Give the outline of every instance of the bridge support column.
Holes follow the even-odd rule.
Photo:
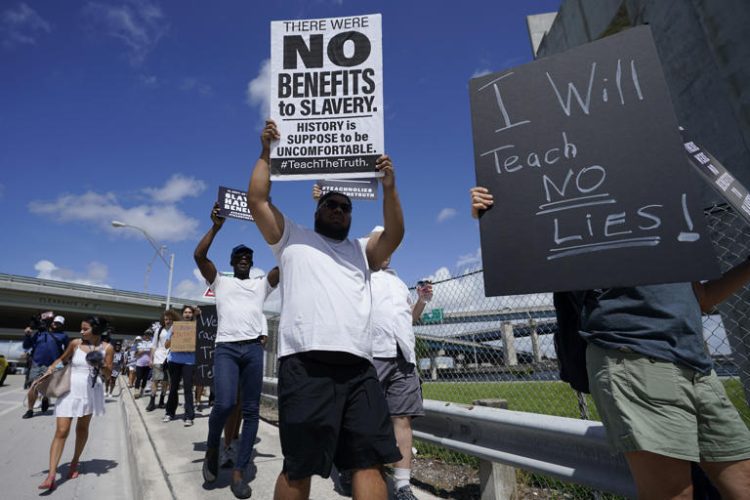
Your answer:
[[[517,366],[518,362],[517,355],[514,343],[513,326],[511,322],[504,322],[502,325],[502,333],[504,352],[504,361],[506,366]]]
[[[481,460],[479,469],[481,500],[512,500],[516,498],[516,477],[515,468],[502,464]]]
[[[535,319],[529,319],[529,326],[531,343],[534,361],[536,363],[541,363],[541,352],[540,347],[539,336],[537,332],[537,325]]]

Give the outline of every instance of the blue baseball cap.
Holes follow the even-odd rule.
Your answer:
[[[236,246],[232,249],[230,260],[234,260],[237,255],[244,253],[249,253],[251,258],[253,255],[253,250],[245,245],[241,244]]]

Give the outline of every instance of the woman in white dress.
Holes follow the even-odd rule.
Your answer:
[[[48,372],[52,372],[59,363],[72,362],[70,392],[58,398],[55,405],[56,431],[50,447],[49,473],[44,482],[39,485],[39,489],[54,490],[57,469],[73,418],[77,418],[75,448],[74,455],[69,468],[68,479],[78,478],[78,463],[88,437],[88,430],[92,415],[104,415],[104,386],[101,380],[108,380],[112,371],[114,350],[110,344],[101,341],[101,337],[108,325],[105,319],[93,315],[81,322],[81,339],[72,340],[63,354],[49,367]],[[96,354],[87,356],[96,351],[102,354],[99,358],[100,366],[93,365]]]

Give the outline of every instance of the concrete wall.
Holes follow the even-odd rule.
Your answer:
[[[635,25],[650,24],[679,122],[746,186],[750,186],[750,34],[750,0],[564,0],[552,26],[539,46],[538,57],[558,53]],[[709,205],[719,199],[707,185],[704,194],[705,205]]]

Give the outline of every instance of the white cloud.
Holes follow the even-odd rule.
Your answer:
[[[488,69],[484,68],[482,69],[478,69],[474,71],[470,78],[475,78],[486,75],[492,73],[492,71]]]
[[[213,95],[213,89],[210,84],[193,77],[189,77],[183,79],[180,85],[180,90],[187,92],[196,92],[201,95],[205,96],[209,96]]]
[[[191,177],[187,177],[180,174],[175,174],[160,188],[144,188],[143,191],[151,197],[154,203],[165,204],[176,203],[189,196],[193,197],[197,196],[206,189],[206,185],[204,181]]]
[[[20,2],[17,7],[8,9],[3,12],[0,22],[0,34],[2,34],[2,46],[7,49],[22,45],[35,45],[39,35],[51,32],[51,24],[45,20],[33,9],[23,2]]]
[[[247,104],[252,107],[257,106],[262,120],[267,119],[270,115],[270,80],[271,74],[270,59],[267,59],[262,62],[258,75],[249,82],[247,88]]]
[[[457,259],[456,267],[465,271],[470,271],[477,270],[482,268],[481,251],[481,246],[475,251],[477,252],[459,256],[458,261]]]
[[[145,87],[150,88],[154,88],[158,87],[160,83],[158,77],[154,75],[141,74],[138,77],[139,82]]]
[[[456,209],[452,208],[443,208],[439,213],[436,219],[437,223],[441,223],[454,217],[457,213]]]
[[[77,272],[70,269],[57,267],[54,263],[48,260],[40,260],[35,264],[34,268],[37,272],[37,278],[91,285],[112,288],[106,283],[108,276],[108,266],[99,262],[93,261],[88,264],[85,272]]]
[[[127,48],[131,64],[135,66],[140,65],[154,48],[167,31],[168,25],[159,5],[149,0],[127,0],[119,5],[114,5],[95,2],[90,2],[84,7],[84,11],[94,22],[97,26],[104,30],[106,34],[120,40]]]
[[[114,219],[143,229],[159,241],[180,241],[195,238],[200,221],[189,216],[173,204],[187,196],[193,195],[206,187],[201,181],[176,175],[171,178],[163,188],[146,188],[142,190],[152,195],[154,203],[126,206],[120,201],[115,193],[98,193],[90,191],[80,194],[64,194],[53,200],[36,200],[29,203],[29,210],[33,213],[47,216],[60,222],[82,222],[91,224],[113,235],[128,238],[143,238],[142,234],[138,231],[127,228],[115,228],[110,224]]]
[[[206,300],[203,296],[208,286],[197,268],[193,268],[193,279],[186,279],[182,280],[175,286],[173,294],[175,297],[180,298],[198,300]]]

